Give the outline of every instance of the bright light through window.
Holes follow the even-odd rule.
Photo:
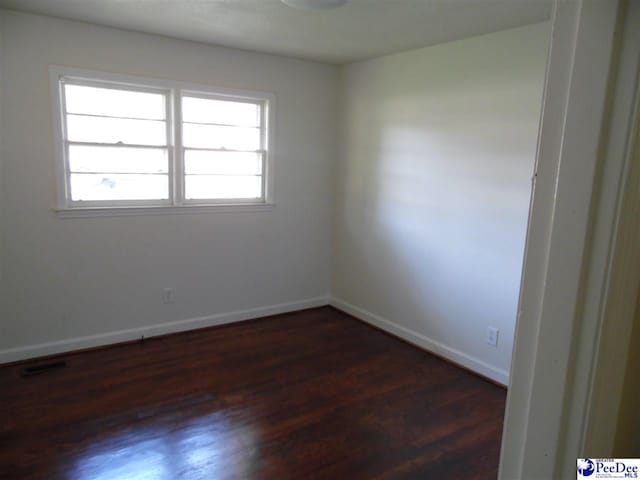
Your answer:
[[[255,102],[225,101],[209,98],[184,95],[182,99],[182,123],[185,175],[185,198],[189,200],[200,199],[260,199],[263,195],[263,174],[264,152],[262,146],[261,106]]]
[[[183,205],[204,204],[264,203],[266,199],[267,131],[266,119],[268,97],[215,92],[182,90],[179,85],[174,86],[161,82],[130,86],[129,82],[115,83],[111,80],[91,79],[59,76],[66,207]]]
[[[167,93],[152,93],[66,83],[64,87],[67,153],[70,195],[72,201],[120,201],[169,200],[169,176],[166,107]]]

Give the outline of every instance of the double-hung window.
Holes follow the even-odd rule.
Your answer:
[[[263,197],[264,184],[265,130],[263,126],[264,105],[259,101],[231,100],[221,97],[201,95],[186,92],[181,94],[181,122],[183,163],[184,167],[184,198],[186,202],[216,199],[259,199]]]
[[[266,204],[270,202],[271,191],[268,180],[271,175],[269,129],[273,98],[268,94],[211,88],[186,84],[101,74],[55,67],[52,71],[52,84],[55,92],[57,133],[59,148],[59,208],[74,209],[145,207],[185,207],[197,205],[217,205]]]

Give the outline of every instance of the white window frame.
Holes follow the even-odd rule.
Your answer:
[[[57,207],[53,210],[61,217],[113,216],[126,215],[174,213],[180,212],[195,213],[220,210],[249,211],[269,209],[274,206],[273,187],[273,157],[274,95],[269,93],[216,87],[185,82],[161,80],[152,78],[109,73],[98,71],[58,66],[50,66],[50,84],[53,103],[54,138],[57,186]],[[94,86],[164,94],[166,115],[169,196],[168,200],[120,200],[98,201],[73,201],[70,195],[70,173],[68,161],[68,144],[65,130],[66,120],[64,83],[79,85]],[[201,199],[189,200],[184,198],[184,150],[181,136],[182,132],[181,103],[182,95],[221,100],[250,102],[260,105],[261,119],[261,143],[259,151],[263,157],[262,176],[262,199]]]
[[[263,197],[257,203],[255,199],[199,199],[189,200],[184,197],[186,175],[184,173],[184,147],[181,142],[177,146],[178,161],[180,173],[176,187],[185,205],[212,205],[265,203],[267,191],[267,181],[268,159],[270,150],[269,127],[270,122],[268,118],[269,108],[269,101],[263,98],[250,97],[246,95],[221,94],[217,91],[208,91],[189,89],[179,89],[177,93],[176,104],[181,105],[183,96],[193,97],[205,99],[254,103],[260,107],[260,148],[255,152],[261,154],[263,159],[262,172],[261,176]],[[175,131],[179,138],[182,134],[182,113],[179,107],[175,115],[176,125]],[[193,150],[223,150],[207,148],[187,148]]]

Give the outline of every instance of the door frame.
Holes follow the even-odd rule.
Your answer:
[[[640,43],[630,44],[630,25],[638,26],[638,2],[619,0],[554,0],[552,30],[543,101],[511,373],[502,444],[499,479],[526,479],[573,478],[576,458],[583,451],[589,430],[591,399],[595,390],[599,347],[605,318],[607,294],[623,195],[628,175],[629,139],[632,133]]]

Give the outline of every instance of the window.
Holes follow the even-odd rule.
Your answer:
[[[206,87],[95,73],[55,67],[52,71],[52,83],[54,87],[58,128],[60,188],[59,201],[61,209],[81,209],[123,207],[185,207],[199,205],[213,205],[268,204],[271,194],[268,181],[271,174],[269,144],[269,116],[272,111],[273,96],[258,93],[213,89]]]
[[[264,143],[264,131],[261,126],[262,120],[261,103],[231,100],[185,94],[181,96],[182,120],[181,126],[184,161],[184,191],[186,200],[241,198],[262,198],[263,185]]]

